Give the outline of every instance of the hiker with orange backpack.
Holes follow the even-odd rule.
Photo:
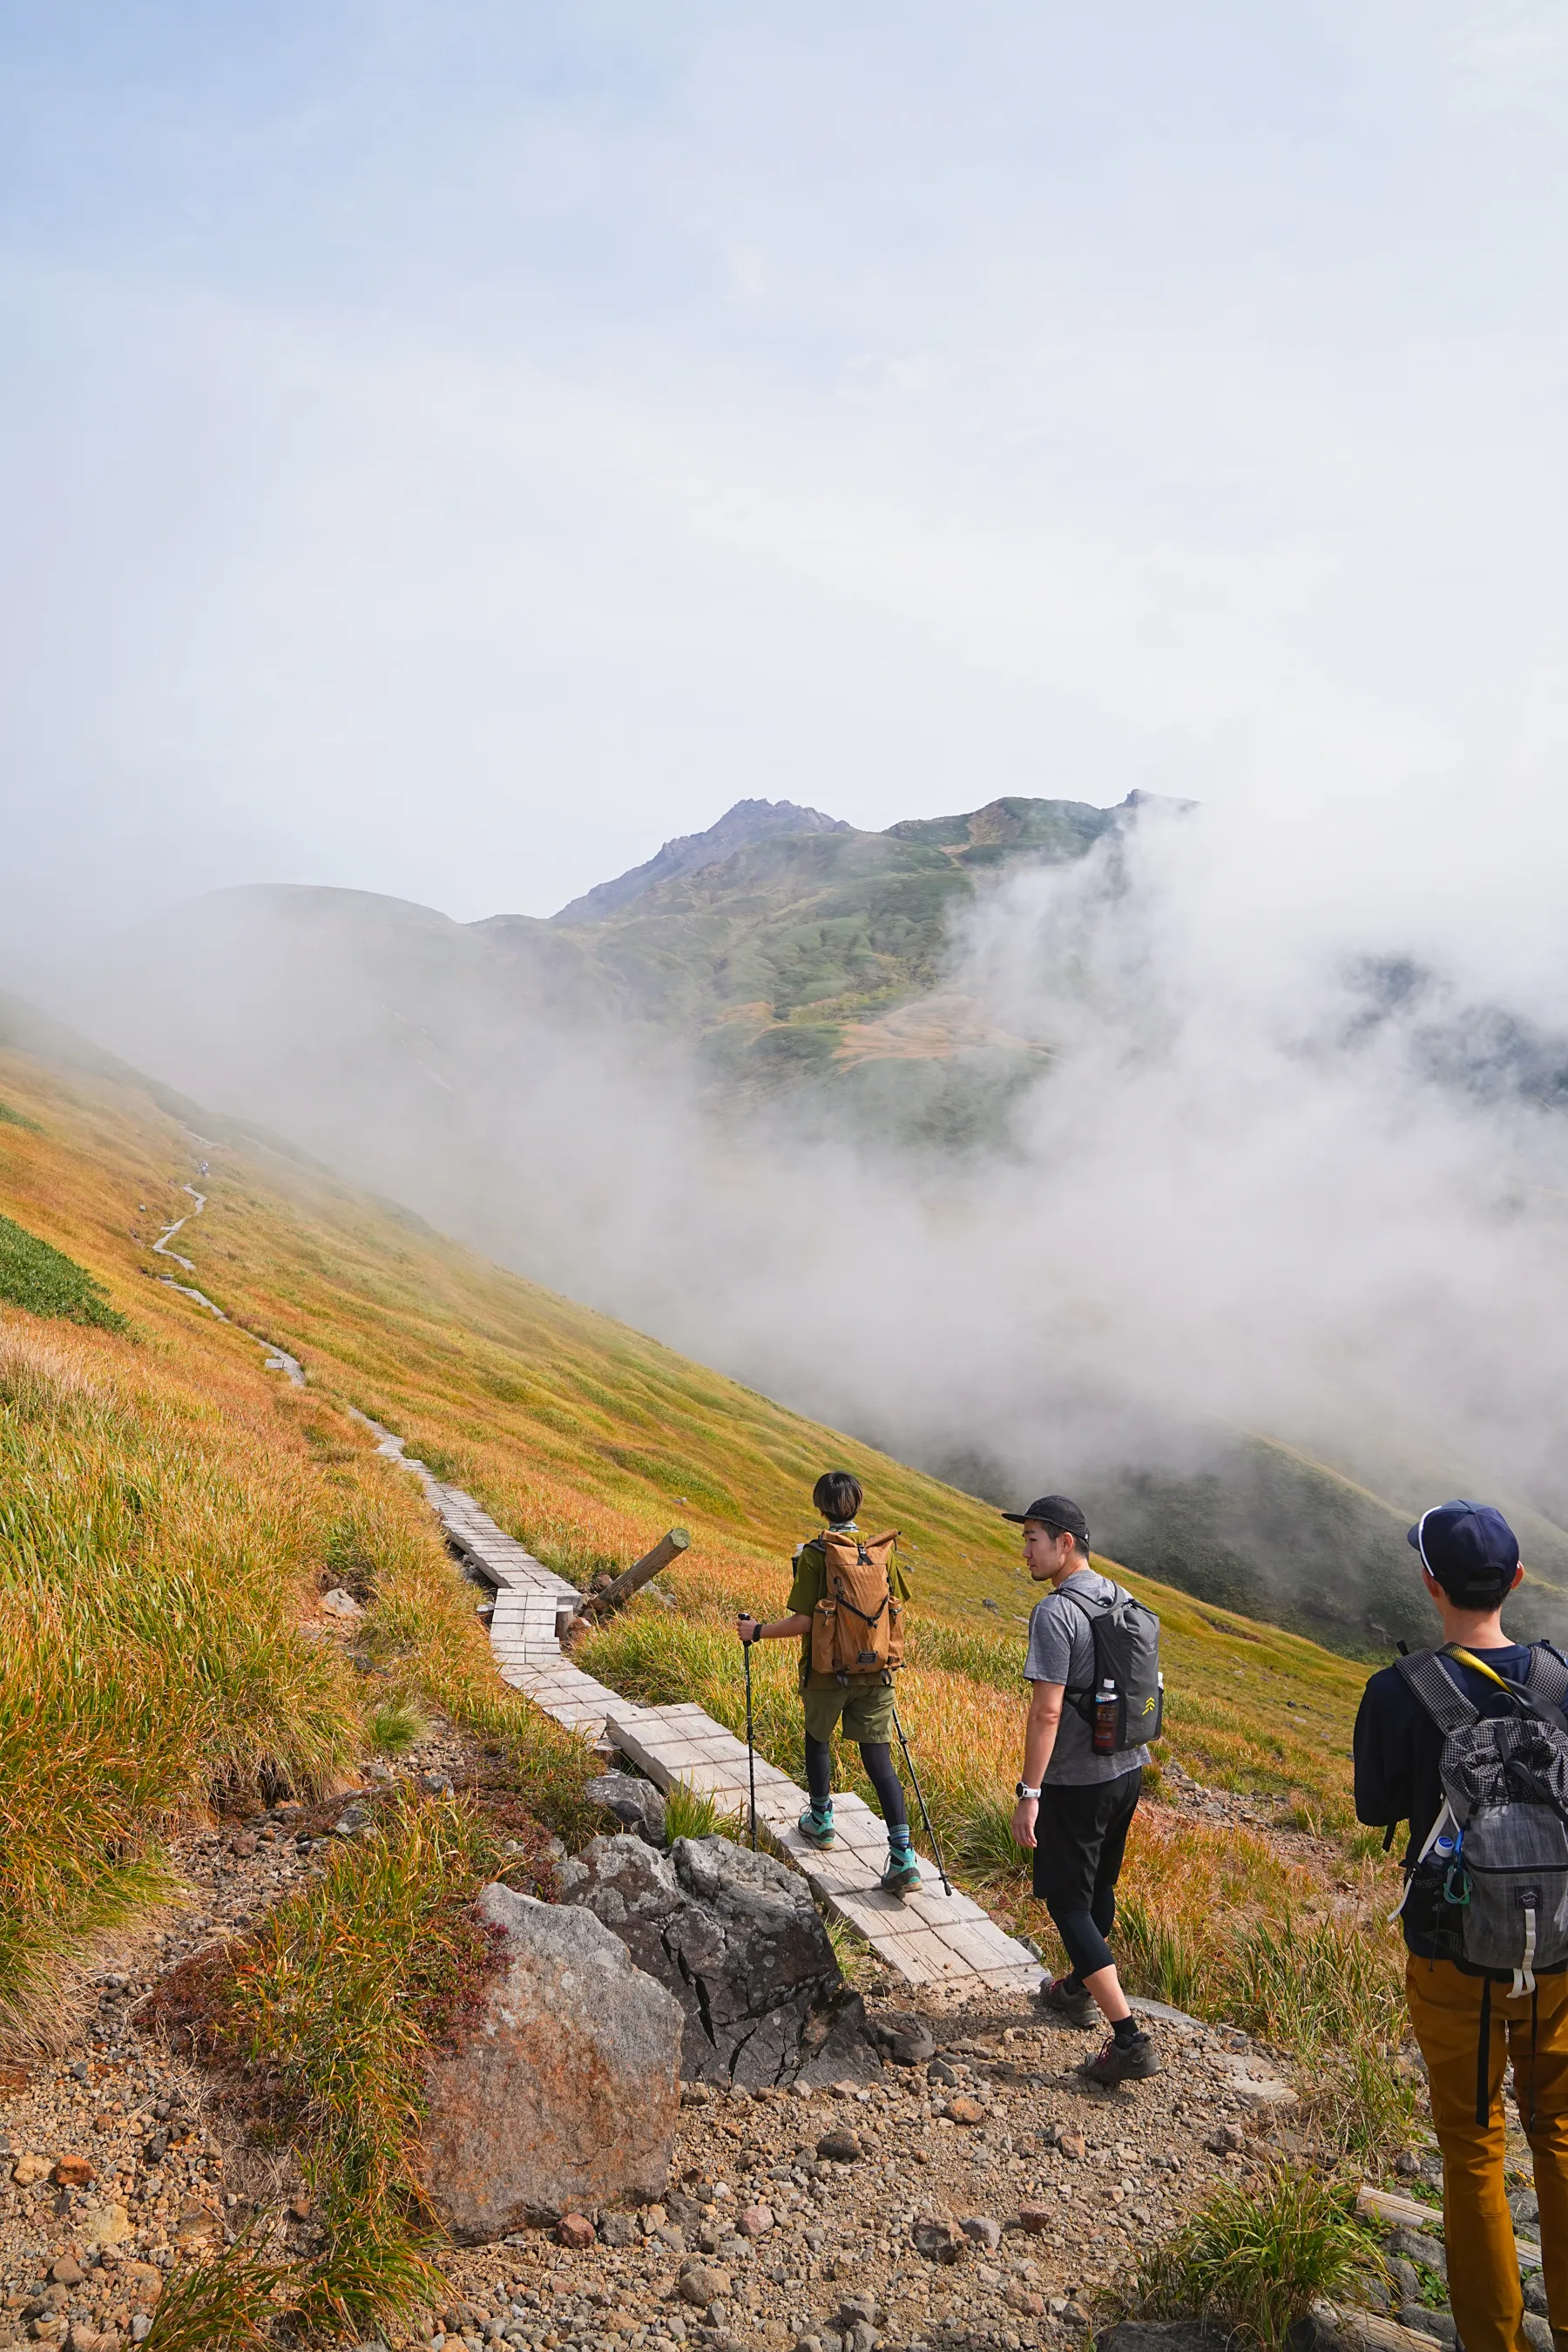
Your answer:
[[[906,1802],[889,1744],[896,1727],[893,1678],[903,1658],[902,1605],[908,1591],[894,1557],[896,1535],[864,1538],[855,1523],[864,1489],[847,1471],[830,1471],[816,1481],[812,1500],[826,1523],[820,1534],[796,1548],[787,1616],[766,1624],[743,1612],[736,1626],[742,1643],[794,1638],[801,1640],[800,1686],[805,1708],[805,1749],[809,1803],[799,1822],[801,1835],[822,1850],[834,1845],[831,1738],[838,1726],[857,1745],[889,1830],[889,1856],[879,1884],[885,1891],[905,1895],[921,1885],[921,1869],[911,1849]]]

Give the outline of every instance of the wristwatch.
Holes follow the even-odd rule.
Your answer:
[[[1029,1787],[1021,1779],[1016,1785],[1016,1796],[1020,1800],[1037,1800],[1042,1792],[1040,1787]]]

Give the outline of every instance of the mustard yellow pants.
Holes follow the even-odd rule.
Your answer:
[[[1451,2308],[1465,2352],[1525,2352],[1520,2278],[1504,2181],[1505,2129],[1501,2089],[1506,2063],[1511,2058],[1520,2108],[1531,2147],[1550,2319],[1558,2347],[1568,2347],[1568,1976],[1557,1974],[1539,1979],[1532,2064],[1531,1995],[1511,1996],[1506,1983],[1491,1984],[1484,2077],[1480,2070],[1480,2028],[1485,1979],[1462,1973],[1453,1963],[1407,1955],[1406,1989],[1414,2032],[1426,2065],[1434,2126],[1443,2158],[1445,2236]],[[1477,2124],[1478,2095],[1484,2098],[1486,2121]]]

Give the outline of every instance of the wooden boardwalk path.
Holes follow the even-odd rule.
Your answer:
[[[380,1452],[415,1472],[467,1572],[495,1594],[489,1633],[502,1677],[558,1721],[591,1742],[616,1751],[664,1790],[679,1782],[713,1796],[723,1809],[746,1815],[749,1800],[746,1745],[695,1705],[648,1707],[622,1697],[574,1665],[561,1645],[560,1633],[582,1596],[510,1537],[464,1491],[443,1484],[404,1453],[403,1443],[372,1423]],[[795,1826],[807,1796],[785,1773],[757,1757],[755,1777],[759,1839],[802,1874],[829,1913],[847,1922],[910,1987],[942,1984],[1032,1991],[1043,1979],[1039,1961],[956,1887],[946,1895],[934,1874],[919,1892],[902,1898],[884,1894],[878,1884],[888,1849],[882,1818],[853,1794],[835,1798],[836,1846],[825,1853],[807,1845]]]

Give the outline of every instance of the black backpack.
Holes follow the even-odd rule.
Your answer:
[[[1119,1705],[1115,1752],[1151,1743],[1161,1737],[1164,1688],[1160,1664],[1160,1621],[1155,1613],[1119,1584],[1114,1586],[1111,1599],[1091,1599],[1063,1583],[1058,1596],[1069,1601],[1089,1619],[1094,1651],[1094,1686],[1088,1691],[1068,1689],[1065,1696],[1092,1728],[1099,1692],[1108,1681],[1115,1690]]]

